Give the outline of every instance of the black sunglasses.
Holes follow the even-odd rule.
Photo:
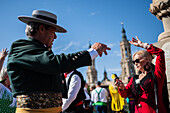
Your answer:
[[[140,60],[139,59],[135,59],[137,60],[131,62],[134,64],[136,63],[134,62],[139,63],[140,63]]]

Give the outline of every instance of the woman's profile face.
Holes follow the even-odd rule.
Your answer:
[[[140,57],[140,55],[136,54],[134,57],[132,62],[133,62],[137,70],[142,72],[146,71],[144,69],[145,64],[146,66],[147,60],[146,62],[146,57]]]

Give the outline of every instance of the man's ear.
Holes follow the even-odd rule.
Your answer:
[[[39,31],[40,33],[44,33],[45,31],[45,26],[44,25],[40,25],[39,27]]]

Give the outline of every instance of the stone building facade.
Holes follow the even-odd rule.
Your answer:
[[[157,47],[161,48],[165,51],[165,55],[166,69],[167,81],[169,96],[169,101],[170,99],[170,0],[152,0],[152,4],[151,2],[149,11],[154,15],[161,21],[162,21],[164,29],[164,32],[160,34],[158,38],[158,42],[154,43],[153,45],[157,46]]]

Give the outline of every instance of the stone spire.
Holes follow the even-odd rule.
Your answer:
[[[134,67],[132,63],[131,51],[131,47],[128,41],[126,36],[125,31],[123,24],[124,23],[120,23],[122,24],[122,41],[120,42],[121,56],[121,60],[120,65],[121,63],[121,69],[122,71],[120,76],[119,76],[121,80],[125,83],[129,82],[128,81],[128,77],[134,75],[132,74],[136,74],[135,73]]]
[[[123,25],[123,22],[121,22],[122,28],[122,32],[121,30],[122,34],[122,41],[127,41],[126,32]]]
[[[101,85],[104,86],[109,86],[111,83],[112,82],[108,79],[106,69],[104,67],[104,78],[101,82]]]
[[[94,84],[97,82],[97,72],[95,68],[95,59],[92,60],[92,65],[90,66],[88,66],[87,75],[87,82],[89,85]],[[91,44],[89,40],[89,48],[91,48]]]
[[[89,50],[91,47],[91,43],[89,39]]]
[[[110,81],[107,76],[107,73],[105,67],[104,70],[104,80],[106,80]]]

